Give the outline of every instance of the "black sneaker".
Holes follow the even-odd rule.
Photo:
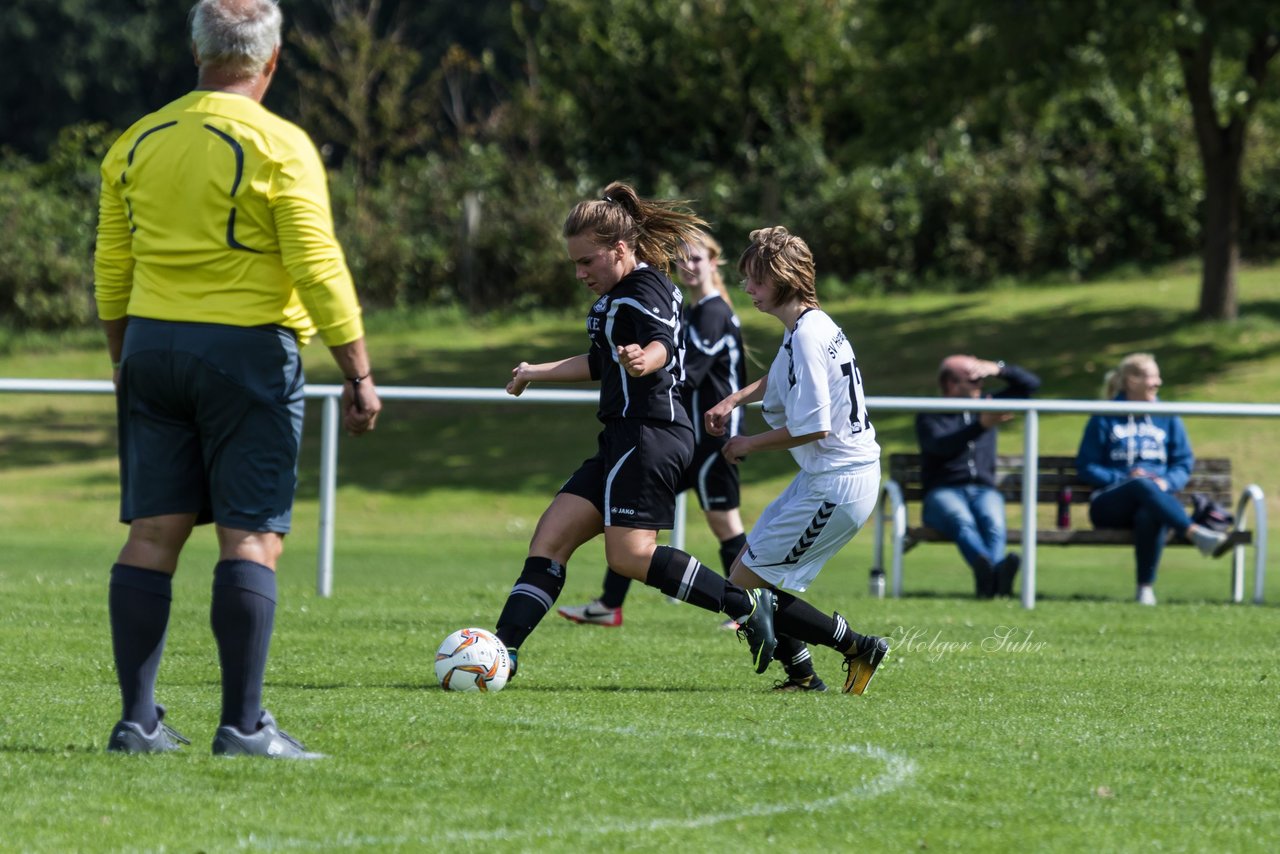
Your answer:
[[[980,600],[992,599],[996,594],[998,583],[997,567],[991,567],[984,558],[980,567],[971,567],[974,579],[975,597]]]
[[[773,687],[773,691],[784,692],[828,692],[828,686],[815,674],[806,677],[800,678],[790,676],[785,680],[776,681]]]
[[[158,723],[151,733],[146,733],[138,723],[124,720],[119,721],[112,730],[106,751],[134,754],[173,752],[179,750],[181,745],[190,744],[190,740],[162,722],[165,712],[163,707],[157,706]]]
[[[512,680],[516,675],[518,667],[518,648],[508,648],[507,650],[510,666],[508,678],[508,681]]]
[[[857,652],[856,648],[845,655],[844,669],[847,674],[844,692],[859,695],[864,693],[877,668],[887,655],[890,649],[888,640],[870,635],[867,639],[870,643],[865,646],[862,652]]]
[[[737,619],[739,626],[737,635],[747,641],[756,673],[761,674],[765,672],[772,660],[777,643],[773,623],[773,614],[776,607],[776,596],[766,587],[747,591],[752,601],[752,609],[750,613]]]
[[[1010,552],[992,569],[995,575],[995,596],[1009,597],[1013,595],[1012,588],[1014,580],[1020,568],[1021,560],[1020,555]]]
[[[270,758],[308,760],[324,758],[323,754],[310,752],[296,739],[279,729],[272,715],[264,709],[261,713],[257,731],[248,734],[233,726],[225,725],[218,727],[212,746],[212,754],[222,756],[261,756]]]

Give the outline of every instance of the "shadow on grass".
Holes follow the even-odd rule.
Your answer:
[[[593,693],[639,693],[686,694],[699,691],[719,693],[719,689],[695,684],[676,684],[660,686],[649,686],[629,684],[605,685],[570,685],[555,683],[538,684],[533,681],[522,680],[518,685],[519,690],[554,693],[576,692]],[[310,683],[293,683],[286,681],[270,680],[270,687],[300,690],[389,690],[418,692],[425,691],[441,692],[439,685],[430,679],[415,683],[397,682],[371,682],[322,684]]]

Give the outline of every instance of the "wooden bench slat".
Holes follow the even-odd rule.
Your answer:
[[[1063,485],[1070,487],[1072,505],[1087,505],[1095,487],[1078,480],[1074,457],[1058,456],[1041,456],[1039,460],[1036,501],[1040,504],[1056,504]],[[1230,506],[1234,500],[1231,476],[1231,460],[1222,458],[1206,458],[1197,460],[1189,481],[1180,493],[1189,505],[1191,494],[1203,493],[1215,501]],[[921,457],[913,454],[892,454],[890,458],[889,476],[903,489],[904,500],[919,501],[923,498]],[[1022,503],[1023,457],[1014,455],[998,455],[996,470],[996,486],[1007,501]]]

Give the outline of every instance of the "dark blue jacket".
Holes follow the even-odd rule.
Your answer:
[[[916,433],[922,457],[922,484],[925,491],[942,486],[982,485],[991,487],[995,486],[996,441],[997,431],[982,427],[978,412],[958,412],[921,413],[916,416]],[[1040,386],[1040,379],[1034,374],[1016,365],[1004,365],[998,377],[1006,383],[1005,387],[988,397],[998,399],[1021,399],[1030,397]]]
[[[1171,492],[1180,491],[1188,482],[1194,463],[1194,456],[1186,430],[1180,417],[1173,415],[1108,415],[1093,415],[1086,424],[1077,455],[1077,471],[1083,481],[1099,487],[1107,487],[1130,480],[1133,468],[1140,468],[1167,481]],[[1127,400],[1122,392],[1114,400]]]

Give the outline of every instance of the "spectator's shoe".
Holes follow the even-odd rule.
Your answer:
[[[1222,532],[1218,532],[1199,525],[1192,525],[1188,531],[1188,537],[1202,554],[1209,557],[1216,557],[1225,551],[1224,547],[1228,540],[1228,535]]]
[[[245,733],[236,727],[228,725],[218,726],[212,745],[212,754],[222,756],[259,756],[281,759],[310,760],[324,758],[324,754],[310,752],[296,739],[279,729],[272,715],[268,711],[262,710],[257,729],[254,733]]]
[[[766,671],[772,659],[777,643],[773,622],[774,611],[776,607],[776,598],[773,592],[765,587],[746,591],[752,601],[752,609],[749,614],[740,617],[736,620],[739,624],[737,631],[739,637],[747,641],[756,673],[761,674]]]
[[[847,675],[843,692],[862,695],[868,686],[876,670],[887,655],[890,649],[888,642],[883,637],[867,636],[868,642],[859,653],[856,648],[845,655],[844,669]]]
[[[790,676],[785,680],[776,681],[772,690],[779,692],[828,692],[828,686],[815,674],[806,677],[798,678]]]
[[[1157,605],[1157,600],[1152,585],[1139,585],[1136,594],[1136,600],[1138,604],[1146,606],[1153,606]]]
[[[975,589],[975,597],[980,600],[992,599],[995,595],[997,587],[997,568],[992,566],[984,558],[980,567],[971,567],[974,579]]]
[[[576,623],[616,627],[623,623],[622,607],[611,608],[602,604],[597,599],[585,605],[577,606],[566,606],[558,608],[557,613],[564,618]]]
[[[165,712],[163,707],[157,706],[158,721],[152,733],[146,733],[138,723],[124,720],[119,721],[112,730],[106,750],[112,752],[135,754],[172,752],[180,749],[181,745],[190,744],[190,740],[162,722]]]
[[[1013,593],[1013,583],[1020,568],[1021,562],[1020,556],[1015,553],[1008,553],[1002,560],[993,567],[993,571],[995,578],[995,595],[1002,597],[1011,597]]]

